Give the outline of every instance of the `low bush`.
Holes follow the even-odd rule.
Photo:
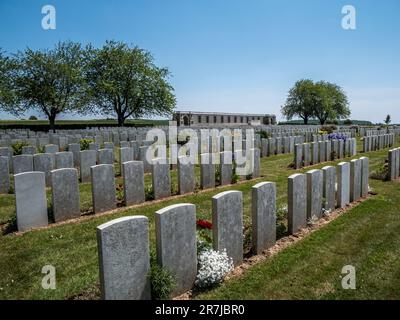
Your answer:
[[[382,164],[375,170],[370,174],[370,178],[375,180],[379,180],[386,181],[389,179],[389,165],[387,160]]]
[[[85,150],[89,150],[89,144],[93,142],[93,140],[91,139],[80,139],[79,144],[80,142],[80,147],[81,151]]]
[[[13,150],[13,155],[15,156],[17,155],[21,155],[22,153],[22,149],[24,146],[28,146],[28,143],[24,142],[17,142],[11,145],[11,146]]]
[[[176,281],[170,272],[166,269],[162,267],[157,263],[157,259],[155,250],[150,250],[150,260],[151,268],[150,275],[151,289],[151,293],[152,299],[159,300],[169,299],[176,285]]]

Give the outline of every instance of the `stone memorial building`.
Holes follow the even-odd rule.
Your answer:
[[[256,125],[276,125],[276,116],[271,114],[259,114],[237,113],[202,112],[178,111],[174,113],[173,120],[176,121],[178,126],[196,126],[200,127],[211,126],[225,126]]]

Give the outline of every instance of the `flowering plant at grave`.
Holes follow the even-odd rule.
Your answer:
[[[209,248],[204,250],[199,253],[198,258],[198,273],[196,277],[195,284],[198,288],[205,288],[213,286],[222,282],[227,273],[233,270],[233,260],[227,256],[226,249],[221,252]]]
[[[201,219],[197,219],[196,224],[199,227],[205,229],[212,229],[212,223],[206,220]]]
[[[307,219],[307,226],[311,226],[315,225],[318,221],[318,217],[315,215],[313,215],[313,216]]]
[[[331,210],[328,209],[328,210],[324,208],[322,208],[321,213],[322,211],[322,216],[325,217],[329,217],[331,213]]]
[[[331,140],[342,140],[346,141],[347,140],[347,136],[343,134],[339,133],[332,133],[328,135],[328,139]]]

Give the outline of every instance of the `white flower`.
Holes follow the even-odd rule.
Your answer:
[[[324,208],[322,208],[321,213],[322,211],[322,216],[327,217],[331,214],[331,210],[329,208],[328,210]]]
[[[199,264],[198,273],[195,281],[195,285],[200,288],[204,288],[209,287],[222,282],[225,276],[228,272],[232,271],[234,267],[232,259],[228,257],[225,249],[221,252],[215,251],[211,249],[208,249],[201,252],[198,257],[198,266]]]
[[[313,217],[307,219],[307,225],[310,226],[311,226],[317,223],[318,219],[319,218],[315,215],[311,216]]]

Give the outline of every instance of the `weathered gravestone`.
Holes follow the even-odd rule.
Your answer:
[[[240,265],[243,259],[243,213],[242,192],[238,191],[227,191],[218,194],[212,197],[212,206],[213,244],[214,250],[220,251],[226,249],[227,255],[232,258],[235,266]]]
[[[204,153],[200,155],[200,181],[201,187],[202,189],[213,188],[215,187],[215,165],[211,162],[212,158],[210,153]]]
[[[295,147],[295,157],[294,155],[295,161],[295,169],[298,169],[302,167],[303,165],[303,146],[300,144],[296,144]]]
[[[72,143],[68,145],[68,151],[73,153],[73,157],[74,165],[75,167],[79,167],[80,159],[80,150],[81,152],[80,144],[76,143]]]
[[[293,234],[297,233],[300,229],[306,226],[307,218],[307,179],[305,174],[295,174],[288,177],[288,228],[289,234]]]
[[[22,154],[34,155],[36,152],[36,147],[32,146],[23,146],[22,149]]]
[[[151,298],[150,275],[150,258],[149,249],[148,218],[144,216],[129,216],[116,219],[103,224],[97,227],[97,235],[99,262],[100,278],[100,283],[102,298],[106,300],[147,300]]]
[[[276,184],[272,182],[261,182],[252,187],[252,239],[253,251],[258,254],[274,245],[276,241]]]
[[[353,202],[359,200],[361,196],[361,161],[358,159],[352,159],[350,163],[350,202]]]
[[[128,148],[130,147],[130,143],[127,141],[120,141],[120,148]]]
[[[47,204],[45,188],[45,174],[42,172],[26,172],[14,175],[14,187],[16,207],[17,223],[18,231],[25,231],[32,228],[47,226],[48,224]]]
[[[159,199],[171,196],[171,180],[170,176],[169,163],[167,159],[159,158],[154,158],[152,166],[152,182],[154,197],[155,199]]]
[[[179,194],[181,194],[190,193],[194,191],[195,185],[195,180],[194,163],[192,163],[189,157],[185,156],[181,156],[179,157],[178,158],[178,188]]]
[[[116,205],[115,182],[115,178],[114,169],[113,165],[101,164],[103,165],[95,165],[90,168],[91,172],[92,192],[94,214],[110,210],[115,209]]]
[[[333,211],[335,209],[336,205],[336,192],[335,188],[336,178],[336,168],[332,166],[326,166],[322,168],[323,174],[323,196],[325,200],[325,204],[324,205],[325,210]]]
[[[74,167],[73,154],[72,152],[57,152],[59,153],[55,153],[55,167],[56,169],[67,168],[72,168]]]
[[[315,217],[319,219],[322,215],[322,203],[323,181],[323,174],[322,170],[316,169],[308,171],[306,174],[307,176],[307,218],[310,219]]]
[[[143,146],[139,148],[139,152],[140,156],[139,158],[141,162],[142,160],[144,167],[144,172],[146,173],[151,172],[152,163],[152,159],[147,159],[147,152],[149,148],[148,146]]]
[[[359,159],[361,163],[361,197],[366,197],[368,194],[368,190],[369,180],[368,182],[369,176],[369,159],[366,157],[362,157]]]
[[[59,152],[59,146],[54,144],[49,144],[44,146],[44,152],[47,153],[54,153]]]
[[[312,151],[312,164],[314,165],[319,163],[319,143],[317,142],[313,142],[311,143]]]
[[[114,150],[114,143],[112,142],[105,142],[104,145],[104,149],[109,149]]]
[[[36,154],[33,156],[34,170],[35,171],[40,171],[45,173],[45,179],[46,185],[48,188],[51,184],[51,172],[54,168],[54,154],[48,153],[43,153],[41,154]]]
[[[0,156],[4,156],[8,158],[9,162],[9,167],[10,173],[13,173],[13,166],[12,168],[13,162],[13,149],[10,147],[0,147]]]
[[[95,150],[85,150],[80,152],[80,174],[81,182],[87,183],[86,182],[91,182],[91,173],[90,169],[91,167],[96,165],[96,162],[97,154]]]
[[[6,194],[9,192],[10,188],[10,184],[9,167],[9,158],[4,156],[0,156],[0,194]]]
[[[350,203],[350,163],[346,162],[342,162],[338,164],[337,169],[337,205],[339,208],[343,208],[348,204]]]
[[[326,161],[331,161],[332,159],[332,151],[331,147],[332,147],[331,143],[328,139],[328,141],[325,141],[325,151],[326,155],[325,157]]]
[[[92,142],[90,143],[89,144],[89,150],[99,151],[98,150],[100,149],[100,145],[98,143]]]
[[[256,148],[253,148],[249,150],[249,154],[250,158],[249,157],[248,162],[250,162],[250,171],[253,179],[254,178],[258,178],[260,175],[260,149]]]
[[[114,163],[114,150],[112,149],[99,149],[98,152],[98,163],[101,164],[109,164],[113,165]]]
[[[141,203],[145,201],[144,178],[144,172],[143,163],[140,161],[129,161],[122,164],[122,172],[124,187],[124,197],[125,205],[129,206],[130,205]]]
[[[192,204],[177,204],[158,210],[155,214],[156,244],[157,248],[157,259],[159,264],[170,272],[176,278],[176,286],[172,294],[177,295],[183,293],[191,289],[195,280],[197,272],[197,256],[196,233],[196,207]]]
[[[225,151],[220,153],[220,184],[223,185],[231,184],[232,180],[232,172],[233,168],[232,161],[232,152],[230,151]]]
[[[29,172],[33,171],[33,156],[31,155],[16,155],[18,156],[13,156],[13,166],[14,174],[17,174],[25,172]]]
[[[304,143],[306,144],[303,144],[304,163],[304,166],[309,166],[311,163],[311,155],[310,144],[308,143]]]
[[[55,222],[57,222],[80,217],[80,201],[78,181],[78,173],[77,169],[71,168],[64,168],[51,171],[52,206]]]

